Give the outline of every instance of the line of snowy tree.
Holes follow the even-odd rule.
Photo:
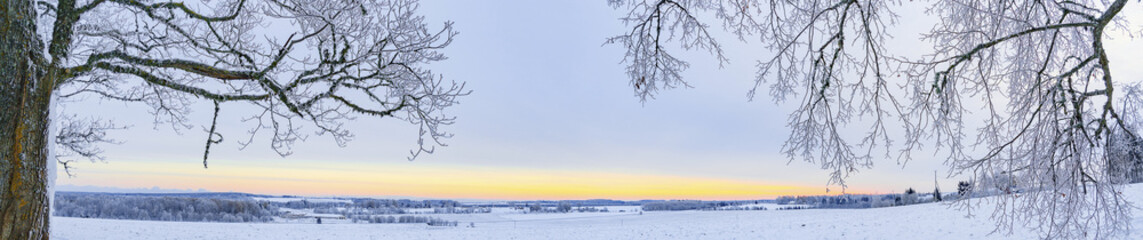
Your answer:
[[[318,207],[314,208],[314,213],[323,214],[339,214],[348,216],[348,214],[405,214],[410,213],[403,208],[388,207],[368,208],[356,207],[349,205],[346,206],[342,207],[329,206],[325,207]]]
[[[421,206],[412,204],[388,204],[390,202],[399,203],[395,200],[382,200],[370,199],[366,201],[354,201],[353,203],[339,202],[315,202],[306,200],[302,200],[283,202],[270,202],[269,204],[274,206],[295,209],[313,209],[314,213],[325,214],[339,214],[348,216],[348,214],[405,214],[409,212],[404,209],[396,206]]]
[[[324,211],[324,213],[339,213],[344,210],[336,210],[339,209],[362,209],[368,212],[378,214],[403,214],[408,213],[403,209],[418,209],[433,208],[435,213],[438,210],[447,213],[464,213],[467,209],[474,208],[452,200],[414,200],[402,199],[398,200],[394,199],[352,199],[352,202],[311,201],[302,199],[294,201],[282,202],[269,202],[268,204],[279,207],[298,209],[315,209],[315,211]],[[480,212],[476,208],[469,211],[472,212]]]
[[[138,196],[110,194],[57,192],[54,208],[54,216],[90,218],[124,219],[158,221],[224,222],[271,222],[278,212],[278,208],[267,204],[246,200],[212,199],[185,197],[153,196]]]
[[[641,205],[644,211],[669,211],[692,210],[705,210],[712,211],[721,210],[725,211],[730,210],[767,210],[767,208],[760,206],[742,206],[750,204],[768,203],[773,201],[767,200],[752,200],[730,201],[710,201],[688,200],[672,200],[668,201],[648,201]]]
[[[713,210],[722,211],[764,211],[769,209],[763,206],[731,206],[729,207],[721,207]]]
[[[573,207],[571,202],[561,201],[556,204],[555,206],[551,207],[547,207],[538,202],[533,203],[528,206],[528,213],[567,213],[572,211]]]
[[[433,214],[463,214],[484,213],[491,213],[491,208],[485,207],[476,207],[469,206],[465,207],[439,207],[433,208]]]
[[[606,207],[599,208],[593,207],[579,207],[575,208],[570,211],[579,212],[606,212],[604,213],[611,211]]]
[[[718,207],[718,205],[712,202],[705,202],[694,200],[679,200],[677,201],[669,201],[661,202],[647,203],[642,206],[642,210],[647,211],[672,211],[691,210],[714,209]]]
[[[466,205],[453,200],[414,200],[402,199],[398,200],[394,199],[353,199],[352,202],[353,202],[352,206],[370,209],[375,208],[437,208],[462,207]]]
[[[611,212],[607,207],[586,206],[578,205],[581,202],[573,201],[562,201],[550,207],[542,205],[537,201],[526,207],[528,213],[558,213],[581,212],[579,213],[588,212]]]
[[[403,216],[377,216],[355,215],[350,218],[355,222],[361,222],[381,224],[393,224],[416,223],[425,223],[432,226],[458,226],[458,221],[447,221],[437,217],[419,216],[411,216],[407,215]]]
[[[717,201],[682,200],[671,200],[673,201],[654,202],[642,204],[642,209],[645,211],[670,211],[693,210],[716,210],[721,207],[740,205],[733,202]]]
[[[345,206],[326,206],[313,208],[314,213],[323,214],[338,214],[346,216],[366,214],[373,215],[404,214],[411,213],[402,208],[388,207],[364,208],[359,206],[343,204]],[[436,207],[432,208],[432,214],[463,214],[486,213],[490,213],[492,208],[484,207],[465,206],[463,207]]]
[[[900,194],[881,194],[877,195],[861,194],[828,195],[814,196],[783,196],[776,199],[779,204],[813,206],[811,207],[783,207],[780,209],[832,208],[876,208],[916,204],[959,198],[958,193],[941,193],[938,188],[931,193],[926,192],[924,193],[918,192],[911,187]]]
[[[774,200],[780,204],[795,204],[808,205],[814,208],[874,208],[898,206],[959,199],[984,197],[1008,194],[1017,194],[1032,191],[1037,191],[1041,189],[1030,189],[1018,186],[1019,179],[1028,178],[1027,174],[1019,171],[1011,172],[1000,171],[982,175],[977,179],[968,181],[959,181],[956,192],[942,193],[939,188],[934,188],[933,192],[919,192],[910,187],[901,194],[855,195],[850,194],[829,196],[783,196]],[[1138,148],[1136,152],[1124,151],[1123,156],[1137,158],[1137,163],[1113,169],[1123,176],[1124,181],[1141,182],[1143,177],[1143,148]],[[1138,164],[1137,168],[1134,164]]]
[[[861,195],[846,194],[842,195],[818,196],[781,196],[775,200],[780,204],[794,205],[793,204],[814,206],[814,208],[869,208],[874,199],[881,196],[875,195]]]
[[[304,200],[296,200],[298,201],[278,202],[265,202],[272,206],[295,209],[310,209],[327,208],[350,207],[351,204],[343,202],[316,202]]]
[[[793,206],[779,207],[774,210],[795,210],[812,209],[816,207],[812,207],[803,205],[794,205],[796,206]]]
[[[557,207],[561,204],[566,203],[576,207],[583,207],[592,206],[596,207],[609,206],[639,206],[649,202],[657,202],[663,200],[650,200],[630,201],[626,201],[606,199],[592,199],[588,200],[560,200],[556,201],[550,200],[522,201],[511,201],[500,204],[483,204],[480,206],[501,207],[528,208],[534,205],[537,205],[545,207]]]

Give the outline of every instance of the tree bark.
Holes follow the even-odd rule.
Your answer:
[[[36,33],[36,18],[32,0],[0,0],[0,239],[49,239],[49,199],[47,195],[47,137],[49,108],[54,81],[44,71],[43,47]]]

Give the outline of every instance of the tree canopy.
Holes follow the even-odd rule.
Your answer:
[[[243,119],[257,124],[249,132],[249,138],[238,140],[245,148],[260,131],[270,131],[270,146],[282,156],[290,155],[292,145],[308,136],[306,128],[317,134],[330,136],[342,146],[355,135],[342,125],[357,116],[398,118],[419,126],[421,134],[420,147],[411,153],[410,160],[423,152],[430,152],[450,135],[440,127],[453,123],[453,119],[441,111],[456,103],[456,97],[468,94],[461,84],[446,81],[423,65],[447,58],[438,51],[448,46],[457,33],[447,21],[440,30],[431,30],[416,12],[418,2],[405,0],[377,1],[208,1],[199,3],[96,0],[83,5],[68,1],[39,3],[41,23],[54,22],[50,40],[51,66],[61,73],[55,80],[61,97],[92,95],[112,100],[144,103],[154,113],[156,123],[167,123],[178,129],[197,125],[188,121],[189,106],[197,100],[214,103],[215,121],[205,125],[208,131],[205,142],[204,165],[211,145],[222,142],[224,136],[216,130],[218,109],[233,103],[240,103],[260,109]],[[63,128],[60,142],[82,143],[108,139],[77,139],[68,137],[107,128],[114,124],[74,124],[69,121],[63,125],[85,128]],[[91,145],[62,143],[63,150],[83,156],[93,155]]]
[[[111,122],[72,117],[58,113],[49,114],[53,99],[92,96],[112,101],[141,103],[153,114],[155,124],[168,124],[176,130],[203,127],[203,167],[207,167],[211,146],[224,142],[223,134],[217,127],[221,108],[242,105],[257,110],[245,113],[244,121],[255,125],[237,142],[244,148],[259,136],[268,136],[269,146],[283,157],[292,153],[292,146],[312,134],[329,136],[343,147],[355,135],[343,124],[358,117],[401,119],[419,128],[418,147],[410,152],[410,160],[423,153],[431,153],[451,135],[442,128],[456,120],[443,111],[456,104],[459,97],[469,94],[462,83],[452,82],[427,68],[428,64],[446,59],[440,50],[450,45],[457,33],[448,21],[438,29],[431,29],[417,12],[417,0],[364,0],[342,1],[275,0],[155,1],[133,0],[6,0],[0,5],[3,65],[0,72],[9,77],[0,80],[0,123],[0,179],[0,218],[5,226],[0,229],[0,239],[47,238],[47,186],[49,138],[55,138],[64,167],[77,158],[100,159],[99,143],[114,142],[104,131],[121,127]],[[192,122],[188,117],[195,102],[213,104],[211,122]],[[58,135],[48,136],[51,115],[62,116]]]
[[[862,169],[872,167],[875,159],[913,160],[920,150],[942,152],[951,175],[993,179],[997,173],[1014,180],[1015,188],[996,199],[1001,202],[994,215],[1001,229],[1028,224],[1050,238],[1102,238],[1125,232],[1132,207],[1124,200],[1118,184],[1127,176],[1120,171],[1109,171],[1133,161],[1121,155],[1129,144],[1114,144],[1138,138],[1141,121],[1138,110],[1141,99],[1139,84],[1114,78],[1104,41],[1112,30],[1131,30],[1121,12],[1130,1],[989,1],[936,0],[923,3],[925,13],[940,20],[920,37],[933,45],[921,56],[894,56],[888,43],[898,24],[900,11],[918,11],[901,1],[886,0],[876,1],[836,0],[829,1],[687,0],[608,0],[611,6],[628,11],[621,21],[630,29],[606,41],[626,48],[627,75],[636,97],[643,101],[666,89],[691,86],[681,74],[690,64],[674,55],[679,49],[706,51],[722,64],[729,63],[713,26],[719,26],[742,41],[763,46],[768,52],[760,52],[754,88],[749,90],[751,100],[761,90],[778,102],[797,101],[787,123],[791,133],[781,151],[790,158],[815,163],[830,172],[830,183],[846,186],[846,177]],[[846,134],[844,128],[870,129],[862,134]]]

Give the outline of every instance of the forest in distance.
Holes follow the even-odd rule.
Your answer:
[[[848,194],[805,196],[783,196],[773,199],[714,201],[690,200],[650,200],[628,201],[604,199],[577,200],[489,201],[464,203],[453,200],[424,200],[335,197],[326,198],[285,195],[277,196],[242,193],[131,193],[56,192],[53,215],[64,217],[167,221],[208,222],[294,222],[325,218],[346,220],[351,223],[427,223],[431,225],[447,222],[448,214],[492,214],[494,208],[510,209],[522,213],[618,212],[635,211],[747,211],[821,209],[841,208],[850,209],[890,207],[1005,194],[1018,193],[1026,190],[998,184],[1011,180],[1005,178],[978,183],[960,182],[956,190],[943,193],[937,187],[931,192],[919,192],[910,187],[901,193],[887,194]],[[972,191],[978,185],[989,189]]]

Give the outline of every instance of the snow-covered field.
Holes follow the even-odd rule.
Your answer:
[[[460,227],[434,227],[423,224],[367,224],[223,223],[157,222],[56,217],[52,219],[51,234],[54,239],[578,239],[867,239],[1037,239],[1037,234],[1026,229],[1016,229],[1013,235],[989,234],[995,226],[988,218],[991,208],[984,206],[978,208],[976,218],[966,218],[965,213],[941,204],[920,204],[900,207],[869,209],[825,209],[774,211],[727,211],[627,212],[620,213],[615,209],[608,213],[575,213],[523,214],[512,211],[497,211],[487,214],[448,214],[434,215],[452,221],[460,221]],[[1136,205],[1143,203],[1143,183],[1125,188],[1125,193]],[[1137,209],[1133,212],[1132,229],[1143,229],[1143,211]],[[1143,234],[1134,233],[1130,239],[1143,239]],[[465,227],[471,222],[475,228]]]

